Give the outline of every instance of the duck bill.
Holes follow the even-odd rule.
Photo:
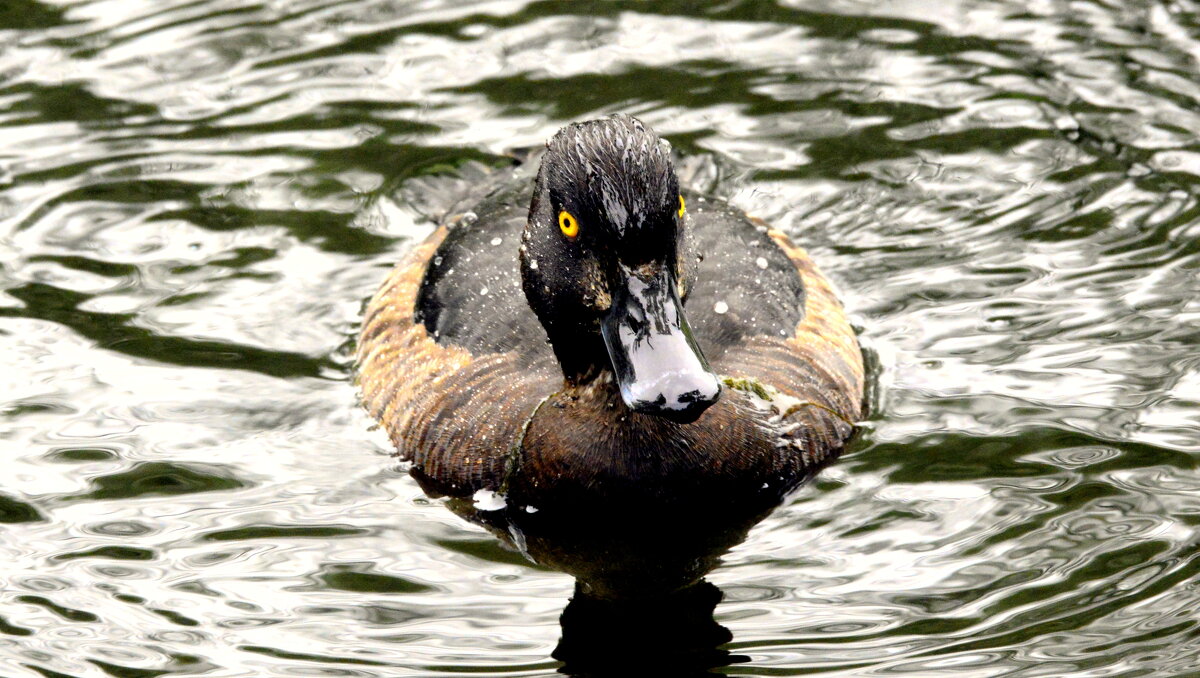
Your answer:
[[[602,333],[624,403],[633,411],[665,417],[680,423],[691,423],[719,398],[721,389],[719,380],[709,367],[694,338],[683,311],[673,274],[666,266],[642,267],[635,271],[621,265],[612,296],[612,306],[602,322]]]

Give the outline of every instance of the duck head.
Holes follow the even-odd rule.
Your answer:
[[[610,373],[614,377],[625,405],[635,411],[689,424],[720,397],[721,384],[708,365],[688,325],[680,292],[687,289],[683,242],[686,208],[671,160],[669,145],[634,118],[621,115],[570,125],[550,139],[539,170],[520,252],[523,287],[527,300],[547,332],[568,384],[581,385]]]

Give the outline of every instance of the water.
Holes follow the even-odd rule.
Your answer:
[[[5,0],[0,10],[0,337],[0,434],[7,466],[0,489],[0,676],[551,675],[570,579],[528,565],[420,494],[355,407],[348,356],[360,306],[396,258],[430,229],[415,178],[449,174],[469,161],[498,164],[505,149],[539,144],[562,124],[621,110],[642,117],[687,154],[713,160],[716,192],[795,235],[836,282],[868,345],[877,396],[854,451],[754,531],[710,579],[725,592],[715,618],[734,635],[725,649],[749,659],[717,670],[734,675],[1200,676],[1200,323],[1200,7],[1190,2],[735,2],[487,3],[315,0]],[[635,656],[618,676],[643,668]]]

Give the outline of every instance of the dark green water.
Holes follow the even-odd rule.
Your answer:
[[[419,493],[356,408],[347,360],[360,306],[393,261],[429,230],[413,180],[540,142],[565,122],[623,110],[644,118],[687,154],[712,158],[717,192],[795,235],[837,283],[876,364],[876,409],[854,451],[754,531],[711,578],[726,594],[716,616],[735,636],[728,649],[751,660],[717,670],[744,676],[1200,676],[1200,8],[1193,2],[582,2],[484,3],[316,0],[4,0],[0,7],[0,388],[0,677],[550,675],[569,578],[530,566]]]

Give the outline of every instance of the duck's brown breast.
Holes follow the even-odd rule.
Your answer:
[[[660,417],[631,412],[623,403],[611,378],[603,377],[587,385],[564,388],[543,401],[527,425],[517,466],[505,485],[512,499],[538,507],[594,502],[599,498],[694,511],[699,505],[727,502],[748,507],[777,500],[840,454],[862,412],[864,370],[856,338],[829,285],[805,253],[774,231],[770,236],[794,263],[805,284],[805,310],[788,336],[754,335],[725,347],[711,366],[725,379],[721,398],[693,424],[679,424]]]

